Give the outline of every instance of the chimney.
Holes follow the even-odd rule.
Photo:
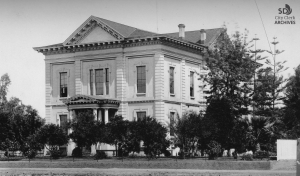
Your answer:
[[[200,43],[203,44],[205,43],[206,37],[206,31],[203,29],[201,29],[200,32]]]
[[[179,38],[184,39],[185,37],[185,25],[184,24],[180,24],[178,25],[179,29]]]

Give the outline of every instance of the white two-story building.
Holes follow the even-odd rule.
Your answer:
[[[180,117],[186,110],[194,110],[198,112],[205,106],[202,81],[198,80],[202,74],[206,73],[203,69],[203,52],[214,43],[219,36],[224,32],[223,28],[192,31],[186,31],[183,24],[179,24],[179,32],[166,34],[157,34],[93,16],[91,16],[80,26],[62,43],[35,48],[33,49],[45,55],[46,78],[46,113],[45,118],[47,123],[61,124],[74,117],[79,109],[92,109],[95,115],[95,119],[108,122],[109,117],[118,114],[129,120],[151,116],[162,122],[170,123],[177,113]],[[67,148],[67,154],[71,155],[74,144],[70,143]]]

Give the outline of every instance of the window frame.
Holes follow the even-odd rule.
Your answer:
[[[68,72],[64,71],[60,72],[59,73],[59,96],[60,98],[64,98],[68,97],[69,93],[68,88],[69,87],[68,84]],[[65,95],[64,97],[61,88],[62,90],[62,75],[63,74],[65,74],[64,83],[66,84],[63,84],[64,85],[65,85],[67,86],[63,88],[66,88],[66,93],[64,93]]]
[[[194,79],[195,72],[194,71],[190,71],[189,79],[190,77],[189,90],[190,94],[189,94],[191,99],[194,99],[195,97],[195,77]]]
[[[169,111],[169,115],[170,125],[170,127],[172,123],[171,119],[172,121],[171,117],[172,112],[173,114],[173,123],[175,123],[176,112],[174,111]],[[170,136],[173,137],[175,133],[173,130],[173,133],[171,127],[170,130]]]
[[[136,66],[136,94],[139,95],[146,95],[147,91],[147,66],[145,65],[140,65]],[[138,76],[139,78],[138,73],[139,75],[138,71],[139,69],[137,68],[142,67],[144,68],[144,85],[145,87],[144,92],[138,92],[139,88],[138,90],[139,85],[138,87],[139,83],[139,79]]]
[[[97,68],[93,69],[93,68],[88,69],[88,84],[89,86],[88,91],[89,95],[95,95],[108,96],[110,92],[110,75],[110,67],[99,67],[101,68]],[[102,82],[98,82],[100,83],[98,84],[102,86],[102,93],[104,94],[97,94],[96,74],[96,73],[99,69],[100,73],[100,75],[103,77],[99,76],[99,80],[100,79],[102,78]],[[101,73],[102,70],[102,74]]]
[[[175,67],[171,66],[169,68],[169,92],[171,96],[175,96]],[[173,87],[171,87],[171,80],[173,83]],[[172,74],[174,75],[171,75]]]

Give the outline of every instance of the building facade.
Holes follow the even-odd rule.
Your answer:
[[[41,47],[34,47],[35,50],[45,55],[46,79],[46,122],[61,125],[65,123],[68,119],[72,119],[80,109],[92,109],[97,120],[108,122],[110,116],[118,114],[129,120],[133,120],[147,116],[151,116],[164,123],[168,123],[177,113],[180,117],[185,111],[193,110],[198,112],[205,107],[205,91],[203,87],[203,83],[199,78],[207,71],[202,67],[206,64],[203,59],[203,54],[224,30],[222,28],[205,30],[191,31],[185,32],[185,26],[181,24],[177,33],[157,34],[100,18],[91,16],[62,43]],[[75,146],[71,141],[66,149],[69,156]],[[104,149],[108,146],[97,146],[98,149]]]

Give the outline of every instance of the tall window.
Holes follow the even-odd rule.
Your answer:
[[[60,75],[60,97],[66,97],[68,96],[67,79],[67,72],[61,72]]]
[[[60,126],[66,134],[68,133],[67,120],[67,115],[61,115],[59,116],[60,120]]]
[[[174,136],[174,127],[173,129],[174,124],[175,112],[170,112],[170,128],[171,126],[170,131],[170,136]]]
[[[137,69],[137,93],[146,93],[146,75],[145,68],[147,67],[143,66],[138,66]]]
[[[96,95],[103,95],[104,91],[104,84],[103,86],[104,81],[103,77],[104,77],[103,73],[103,69],[99,69],[95,70],[95,83],[96,91]]]
[[[93,74],[93,70],[90,70],[90,95],[91,95],[95,94],[93,93],[94,91],[94,81]]]
[[[141,120],[146,118],[146,111],[138,111],[140,112],[136,112],[137,116],[138,117],[136,118]]]
[[[174,94],[174,67],[170,67],[170,94]]]
[[[194,97],[194,72],[190,72],[190,97]]]
[[[109,93],[109,68],[105,68],[105,81],[106,95],[110,94]]]

